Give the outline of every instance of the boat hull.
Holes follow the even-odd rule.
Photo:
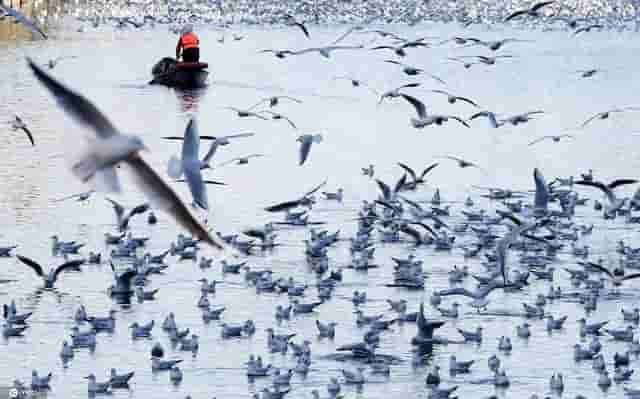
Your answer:
[[[153,79],[150,83],[185,89],[193,89],[205,87],[209,73],[206,69],[209,65],[205,63],[181,63],[169,58],[164,58],[155,65],[152,70]]]

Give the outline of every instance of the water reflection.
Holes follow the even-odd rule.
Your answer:
[[[206,87],[201,89],[187,90],[176,90],[174,91],[177,97],[179,105],[179,112],[186,114],[196,114],[198,111],[198,105],[205,97],[207,91]]]

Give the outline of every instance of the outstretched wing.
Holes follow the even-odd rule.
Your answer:
[[[16,258],[24,264],[28,266],[34,270],[40,277],[45,277],[44,272],[41,266],[36,262],[26,257],[24,257],[20,255],[16,255]]]
[[[400,96],[410,103],[415,109],[419,118],[425,118],[427,117],[427,113],[425,105],[419,100],[409,95],[404,94],[400,94]]]
[[[396,163],[409,174],[414,182],[416,182],[417,181],[417,177],[413,169],[406,165],[406,164],[400,162]]]
[[[76,269],[80,266],[85,263],[85,261],[81,259],[79,260],[73,260],[65,263],[59,266],[58,266],[54,272],[54,280],[56,279],[59,274],[65,270],[70,269]]]
[[[118,130],[114,127],[108,119],[92,104],[85,98],[67,88],[52,78],[38,66],[29,58],[27,59],[28,64],[39,81],[48,88],[55,98],[60,106],[79,123],[93,130],[96,135],[104,139],[119,134]]]

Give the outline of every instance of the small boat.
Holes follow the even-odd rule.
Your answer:
[[[201,62],[181,62],[169,57],[165,57],[158,62],[152,69],[153,78],[149,84],[159,84],[171,87],[175,87],[183,89],[188,89],[201,88],[206,86],[206,80],[209,74],[207,70],[209,64]]]

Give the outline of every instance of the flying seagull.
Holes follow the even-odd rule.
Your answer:
[[[421,83],[408,83],[387,91],[382,94],[378,103],[380,104],[384,99],[389,98],[395,98],[400,96],[401,94],[400,90],[407,88],[412,88],[419,87]]]
[[[431,92],[445,95],[447,98],[448,103],[453,104],[455,104],[458,100],[461,101],[465,102],[475,107],[479,107],[476,103],[469,99],[464,97],[453,95],[445,91],[439,90],[431,90]]]
[[[634,184],[638,182],[637,180],[629,179],[619,179],[607,184],[601,182],[593,181],[587,181],[583,180],[575,182],[574,184],[594,187],[600,189],[606,196],[608,203],[604,208],[604,214],[605,218],[615,218],[617,211],[622,208],[625,202],[625,199],[618,199],[614,192],[615,188],[625,185]]]
[[[410,119],[411,123],[414,128],[422,128],[434,124],[439,126],[451,119],[457,121],[468,128],[470,127],[466,122],[457,116],[445,115],[435,115],[437,114],[429,115],[427,114],[425,105],[419,100],[411,96],[405,94],[401,94],[400,97],[404,98],[408,102],[415,108],[418,118],[413,117]]]
[[[176,193],[144,159],[135,151],[131,151],[127,154],[118,153],[114,151],[113,144],[122,143],[125,138],[97,108],[81,95],[77,94],[64,86],[35,64],[31,59],[27,59],[29,65],[36,77],[50,92],[55,98],[60,106],[77,122],[93,130],[96,141],[93,145],[105,155],[104,163],[100,167],[100,171],[112,183],[111,188],[118,187],[116,171],[114,165],[121,161],[127,166],[138,186],[142,190],[152,203],[156,203],[158,207],[168,212],[178,224],[195,236],[218,249],[224,249],[223,244],[206,229],[192,214]]]
[[[303,102],[302,101],[298,99],[288,96],[273,96],[261,100],[249,108],[248,110],[252,110],[254,109],[259,105],[266,103],[268,103],[271,108],[272,108],[280,104],[280,100],[288,100],[299,104]]]
[[[202,177],[203,162],[199,158],[199,151],[200,137],[198,131],[196,119],[192,118],[189,121],[185,130],[182,148],[182,155],[180,160],[174,157],[170,160],[169,168],[173,175],[180,175],[184,174],[184,176],[193,198],[194,204],[204,210],[209,209],[206,187]]]
[[[621,113],[630,110],[640,110],[640,107],[627,107],[623,108],[617,108],[602,112],[596,114],[591,117],[584,122],[582,123],[581,128],[583,128],[592,121],[597,119],[602,120],[608,119],[613,113]]]
[[[13,120],[11,122],[11,127],[13,131],[22,130],[27,136],[32,146],[35,146],[35,144],[33,136],[31,132],[28,128],[25,122],[17,115],[15,115]]]
[[[313,135],[309,134],[305,134],[298,137],[296,141],[300,142],[299,157],[299,166],[303,165],[306,161],[310,152],[313,143],[320,143],[324,137],[320,134]]]
[[[78,270],[79,266],[83,264],[85,260],[75,260],[69,261],[57,267],[52,269],[46,274],[43,270],[42,266],[36,262],[26,257],[16,255],[16,257],[19,261],[28,266],[36,272],[36,274],[42,278],[44,282],[44,288],[49,289],[53,288],[58,276],[62,271],[70,269]]]
[[[410,184],[414,189],[417,185],[426,183],[425,178],[428,173],[438,166],[438,162],[430,165],[424,169],[420,176],[417,176],[414,170],[405,164],[400,162],[396,163],[409,174],[408,175],[412,178],[412,182],[407,184]]]
[[[273,205],[265,208],[266,211],[271,212],[281,212],[289,210],[295,208],[299,206],[311,206],[314,201],[312,197],[313,194],[326,185],[327,181],[326,180],[299,198],[291,201],[288,201]]]
[[[290,14],[286,14],[285,17],[286,23],[292,26],[295,26],[299,28],[307,38],[311,38],[307,28],[306,27],[303,23],[299,22]]]
[[[211,160],[217,151],[218,148],[230,144],[231,139],[251,137],[255,135],[255,133],[248,132],[246,133],[242,133],[224,136],[220,136],[200,135],[200,140],[206,140],[211,141],[209,149],[201,162],[202,166],[202,169],[206,169],[210,168]],[[181,177],[182,173],[181,169],[175,168],[169,174],[172,178],[177,179]],[[182,141],[184,140],[184,136],[165,136],[164,139]]]
[[[413,76],[424,74],[444,85],[446,85],[445,81],[437,76],[426,72],[422,69],[411,66],[397,61],[391,60],[385,60],[385,62],[401,66],[403,71],[406,75]]]
[[[553,135],[543,136],[533,141],[528,144],[530,146],[541,142],[545,140],[552,140],[552,141],[557,143],[558,141],[559,143],[562,138],[575,138],[574,136],[568,134],[564,134],[555,136]]]
[[[519,10],[514,12],[508,16],[505,20],[505,22],[509,21],[516,18],[523,16],[527,16],[531,17],[536,18],[541,16],[539,12],[542,8],[551,4],[556,1],[544,1],[535,4],[528,9]]]
[[[19,11],[12,8],[3,4],[3,2],[0,2],[0,9],[6,16],[10,16],[14,18],[16,23],[21,23],[34,33],[35,33],[44,39],[47,39],[47,35],[31,20]]]
[[[481,167],[476,164],[457,157],[451,156],[445,156],[444,158],[452,160],[456,162],[460,168],[474,167],[486,173]]]

